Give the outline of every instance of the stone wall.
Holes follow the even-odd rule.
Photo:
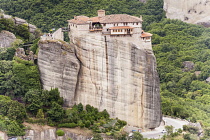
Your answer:
[[[208,0],[164,0],[164,10],[165,8],[167,18],[173,19],[177,19],[190,23],[198,24],[202,24],[208,27],[210,26],[210,1]]]
[[[59,40],[64,41],[64,35],[62,31],[62,28],[59,28],[59,29],[55,31],[52,35],[52,38],[55,39]]]

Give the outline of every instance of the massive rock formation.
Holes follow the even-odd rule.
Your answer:
[[[14,34],[8,31],[4,31],[4,30],[0,32],[0,47],[3,48],[12,47],[12,43],[16,40],[16,38]]]
[[[90,35],[83,38],[77,38],[76,44],[77,56],[81,62],[81,64],[75,101],[78,103],[88,104],[92,105],[100,110],[106,109],[110,113],[111,117],[117,117],[128,122],[128,124],[145,128],[154,128],[159,125],[161,118],[160,104],[159,85],[159,79],[157,74],[155,57],[152,52],[151,48],[145,49],[140,44],[131,42],[131,37],[111,37],[93,36]]]
[[[66,101],[66,105],[72,105],[75,103],[89,104],[97,108],[101,111],[105,109],[110,113],[111,117],[117,117],[128,122],[128,124],[144,128],[154,128],[160,125],[161,117],[159,86],[159,80],[156,68],[156,60],[150,45],[148,46],[143,44],[139,41],[132,41],[132,37],[106,37],[93,35],[75,38],[75,46],[72,43],[70,48],[75,47],[76,53],[75,51],[76,57],[73,51],[59,41],[40,41],[39,46],[40,48],[38,56],[38,64],[40,69],[42,82],[45,89],[48,89],[56,87],[60,89],[61,95]]]
[[[61,93],[61,95],[64,99],[66,106],[70,106],[74,105],[74,97],[77,81],[77,77],[80,66],[79,62],[75,56],[73,45],[68,44],[63,42],[52,40],[43,40],[39,42],[38,65],[40,70],[41,78],[41,79],[44,89],[50,90],[52,88],[58,88]]]
[[[201,24],[208,27],[210,26],[210,1],[208,0],[170,0],[164,0],[164,10],[165,8],[167,18],[174,19],[178,19],[189,23],[200,24]]]

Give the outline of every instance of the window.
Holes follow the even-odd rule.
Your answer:
[[[138,25],[138,23],[135,24]]]
[[[103,26],[105,27],[106,25],[104,22]]]

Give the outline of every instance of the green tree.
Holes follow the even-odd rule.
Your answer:
[[[174,127],[172,125],[170,126],[165,126],[165,127],[167,134],[167,135],[171,135],[173,132]]]
[[[40,91],[35,89],[36,90],[32,89],[30,90],[25,94],[24,101],[26,104],[26,109],[32,113],[32,114],[36,115],[38,110],[42,108],[42,104],[40,96],[40,93],[41,95]]]
[[[43,119],[44,119],[44,114],[42,109],[39,109],[37,113],[36,118]]]
[[[132,140],[143,140],[143,138],[142,134],[141,134],[138,132],[133,132],[133,136]]]
[[[58,104],[55,102],[54,103],[53,101],[52,106],[47,113],[48,118],[53,121],[56,122],[58,122],[62,120],[65,114],[65,112],[62,107],[62,106]]]

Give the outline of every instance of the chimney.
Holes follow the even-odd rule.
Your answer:
[[[144,21],[142,19],[142,15],[140,15],[140,20]]]
[[[74,16],[74,19],[77,20],[77,16]]]
[[[105,10],[98,10],[98,17],[102,17],[105,16]]]

